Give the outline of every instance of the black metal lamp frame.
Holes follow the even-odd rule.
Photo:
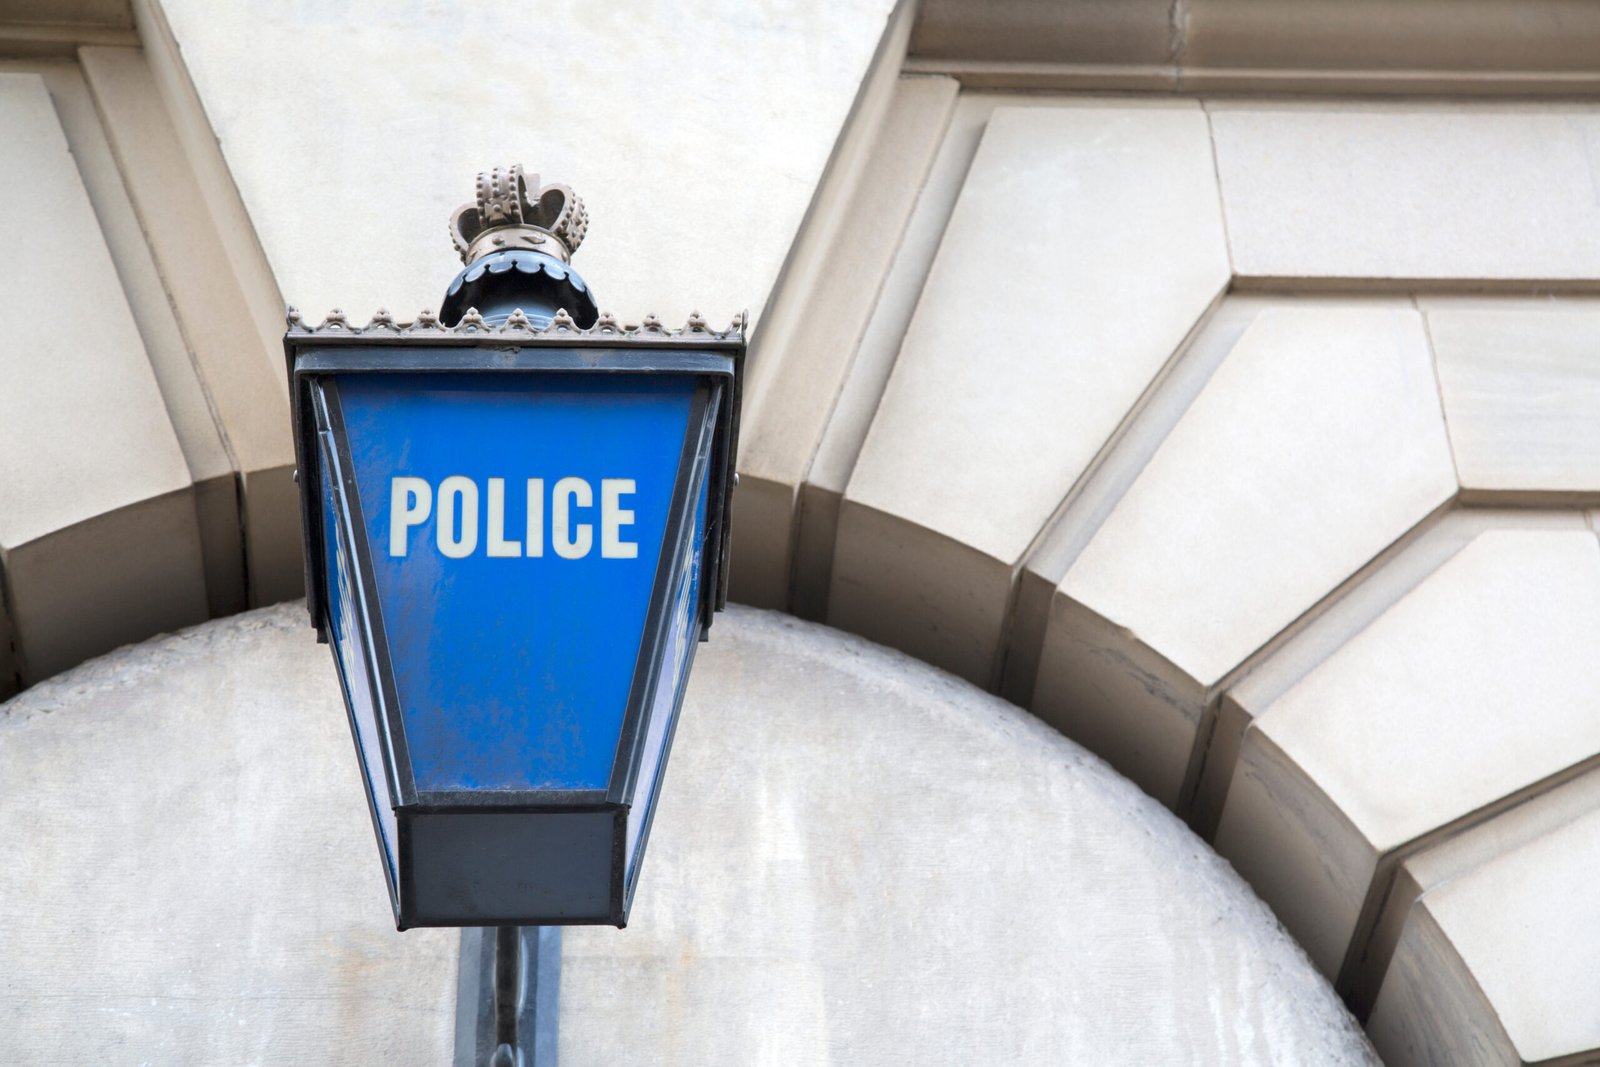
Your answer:
[[[353,374],[690,374],[698,380],[669,518],[615,762],[606,790],[516,791],[418,791],[413,778],[369,549],[362,537],[349,537],[344,546],[353,565],[352,607],[373,645],[365,664],[381,721],[377,734],[393,797],[397,833],[395,869],[388,881],[397,927],[626,923],[641,863],[627,867],[625,822],[631,804],[645,801],[658,783],[640,781],[648,703],[663,656],[668,608],[685,564],[679,548],[689,535],[701,478],[708,479],[705,559],[713,562],[701,587],[696,626],[701,640],[726,598],[728,533],[744,347],[742,329],[722,334],[692,327],[677,333],[549,328],[430,326],[410,332],[387,326],[358,331],[340,323],[313,330],[292,328],[286,337],[304,530],[308,612],[322,642],[328,640],[327,581],[321,499],[325,480],[351,531],[365,529],[334,378]],[[413,837],[493,834],[484,813],[588,813],[612,820],[609,900],[580,914],[484,914],[438,906],[445,894],[428,892],[428,875],[413,864]],[[374,830],[383,849],[376,791],[366,782]],[[463,854],[494,854],[494,840],[482,839],[483,849],[463,849]],[[650,830],[648,817],[641,828],[637,854],[642,856]],[[676,709],[665,740],[669,754]],[[704,418],[708,406],[716,411],[714,422]],[[473,873],[492,881],[494,870]]]

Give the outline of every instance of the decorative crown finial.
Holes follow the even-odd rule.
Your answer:
[[[451,218],[452,241],[465,264],[494,252],[518,249],[536,250],[568,263],[582,241],[588,224],[583,202],[567,185],[555,184],[539,187],[539,175],[526,176],[520,164],[478,173],[476,187],[476,203],[461,206]]]

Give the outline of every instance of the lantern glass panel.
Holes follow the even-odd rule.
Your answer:
[[[645,743],[633,801],[629,811],[626,829],[627,882],[631,888],[660,785],[661,775],[681,704],[684,689],[702,628],[699,611],[708,488],[705,457],[696,458],[696,511],[687,543],[683,547],[681,574],[672,598],[665,639],[665,655],[646,705]],[[714,408],[708,412],[708,419],[715,416]]]
[[[339,375],[338,393],[416,787],[419,792],[475,790],[604,790],[609,786],[697,383],[688,375],[446,374]]]
[[[356,609],[363,600],[358,587],[358,573],[345,540],[352,525],[339,517],[340,501],[333,488],[340,475],[334,452],[322,434],[322,464],[321,483],[323,544],[327,577],[327,631],[359,750],[363,776],[377,827],[391,895],[397,892],[397,834],[393,799],[379,738],[380,722],[379,703],[372,670],[364,652],[372,643],[357,636],[362,623]]]

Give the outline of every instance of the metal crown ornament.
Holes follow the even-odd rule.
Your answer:
[[[474,308],[489,325],[503,325],[519,309],[537,326],[549,325],[563,309],[582,329],[595,325],[599,310],[587,284],[570,263],[587,230],[587,215],[582,201],[568,186],[556,184],[539,187],[537,174],[529,178],[519,164],[478,173],[475,202],[461,206],[449,222],[453,242],[465,265],[450,285],[441,306],[441,319],[447,326],[461,323]]]
[[[453,242],[465,265],[494,252],[517,249],[541,251],[568,263],[583,239],[587,228],[587,215],[582,200],[565,184],[551,184],[540,187],[537,173],[529,179],[520,164],[478,173],[475,202],[461,206],[449,220]],[[536,192],[530,197],[529,188],[535,186]]]

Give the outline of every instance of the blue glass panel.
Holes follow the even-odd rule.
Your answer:
[[[614,762],[696,383],[690,376],[467,374],[339,375],[341,405],[368,536],[416,787],[420,791],[483,789],[606,789]]]
[[[702,464],[695,519],[688,543],[684,547],[684,567],[670,607],[665,659],[647,703],[646,737],[641,767],[626,827],[627,880],[631,883],[640,852],[639,846],[658,792],[668,737],[682,702],[684,689],[701,629],[699,597],[706,519],[708,484]]]
[[[397,891],[396,862],[397,836],[393,800],[378,733],[380,728],[379,699],[372,684],[375,675],[364,658],[373,643],[361,635],[355,605],[360,603],[357,574],[349,548],[352,528],[331,488],[340,476],[333,450],[324,433],[320,442],[324,476],[322,480],[322,523],[327,576],[327,631],[350,713],[370,801],[380,829],[386,871],[392,892]]]

